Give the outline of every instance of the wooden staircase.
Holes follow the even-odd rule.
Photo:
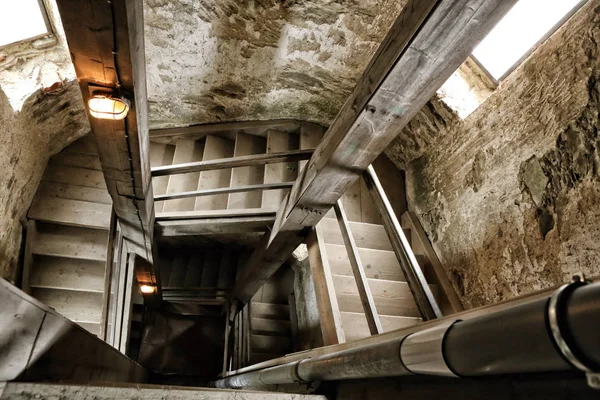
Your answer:
[[[106,188],[93,137],[89,135],[76,141],[50,160],[29,212],[24,264],[23,289],[39,300],[96,335],[100,335],[104,298],[105,276],[112,202]]]

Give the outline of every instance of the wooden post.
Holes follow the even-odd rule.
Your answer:
[[[112,278],[114,262],[115,238],[117,234],[117,219],[113,207],[111,212],[111,216],[108,235],[107,244],[106,260],[104,272],[104,284],[101,319],[100,338],[106,341],[107,339],[107,333],[109,308]]]

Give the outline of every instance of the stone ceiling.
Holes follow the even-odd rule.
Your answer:
[[[308,120],[327,124],[332,121],[406,1],[388,0],[182,0],[145,0],[145,24],[150,128],[156,128],[225,121],[284,118]]]

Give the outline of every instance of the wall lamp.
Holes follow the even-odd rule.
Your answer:
[[[151,285],[141,285],[140,288],[141,292],[145,294],[151,294],[155,292],[156,288],[155,286]]]
[[[94,118],[110,120],[123,120],[127,115],[130,107],[128,100],[115,94],[110,88],[98,87],[90,85],[90,89],[91,93],[88,102],[88,108],[90,113]]]

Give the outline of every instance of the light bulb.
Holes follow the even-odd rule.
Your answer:
[[[155,286],[149,285],[141,285],[140,288],[141,292],[145,294],[149,294],[154,293],[155,289]]]
[[[90,114],[94,117],[100,119],[117,120],[121,120],[125,118],[129,110],[129,106],[128,101],[122,98],[113,97],[108,94],[101,93],[103,94],[95,94],[89,99],[88,103]]]

